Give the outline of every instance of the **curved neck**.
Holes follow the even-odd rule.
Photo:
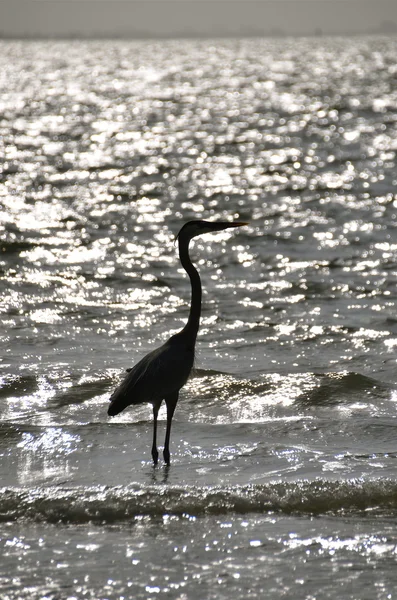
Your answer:
[[[188,274],[191,284],[191,303],[188,321],[182,331],[186,335],[189,337],[194,345],[198,333],[201,310],[202,290],[200,277],[197,270],[192,263],[189,256],[189,239],[187,240],[181,237],[179,240],[179,253],[181,264]]]

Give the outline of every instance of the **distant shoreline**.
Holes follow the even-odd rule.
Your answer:
[[[211,34],[182,32],[171,34],[155,34],[147,32],[132,34],[123,34],[117,35],[106,33],[97,33],[90,35],[77,33],[75,34],[31,34],[19,35],[0,32],[0,41],[93,41],[97,40],[122,41],[138,41],[177,40],[200,40],[223,39],[252,39],[313,38],[344,37],[352,36],[357,37],[380,37],[397,37],[397,31],[385,31],[373,30],[371,31],[331,32],[318,32],[320,31],[301,33],[269,32],[243,32],[239,33],[227,32],[212,32]]]

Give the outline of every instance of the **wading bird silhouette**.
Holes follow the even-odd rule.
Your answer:
[[[180,262],[190,278],[191,286],[191,303],[189,316],[185,327],[159,348],[149,353],[129,371],[125,378],[112,394],[108,411],[108,416],[115,416],[129,406],[147,402],[153,405],[153,432],[152,455],[154,464],[158,464],[157,433],[157,424],[158,412],[164,399],[167,409],[167,418],[166,431],[163,455],[166,465],[170,465],[170,454],[169,445],[172,420],[177,403],[180,389],[185,385],[193,366],[195,346],[199,325],[201,310],[202,290],[200,277],[189,256],[189,243],[194,237],[207,233],[220,231],[229,228],[242,226],[248,224],[243,222],[227,222],[223,221],[213,222],[198,220],[188,222],[182,227],[177,236],[179,247]]]

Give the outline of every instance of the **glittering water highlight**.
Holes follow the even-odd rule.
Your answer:
[[[392,37],[358,38],[141,42],[1,42],[0,145],[5,158],[0,166],[1,289],[0,452],[0,588],[2,598],[278,598],[303,599],[315,598],[392,599],[396,585],[396,417],[397,145],[396,40]],[[106,414],[109,396],[127,369],[185,324],[191,292],[173,240],[182,223],[193,218],[242,220],[251,223],[235,235],[227,231],[196,239],[191,255],[202,277],[204,296],[195,372],[181,394],[173,425],[171,469],[152,467],[150,454],[151,408],[142,404],[109,421]]]

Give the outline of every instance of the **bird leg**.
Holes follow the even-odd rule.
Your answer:
[[[158,414],[160,406],[158,405],[153,404],[153,434],[152,455],[154,465],[157,465],[158,461],[157,439],[157,422]]]
[[[167,466],[171,465],[170,464],[170,454],[169,447],[171,427],[172,420],[178,399],[178,392],[172,396],[165,399],[166,404],[167,408],[167,420],[165,441],[163,454],[164,460]]]

